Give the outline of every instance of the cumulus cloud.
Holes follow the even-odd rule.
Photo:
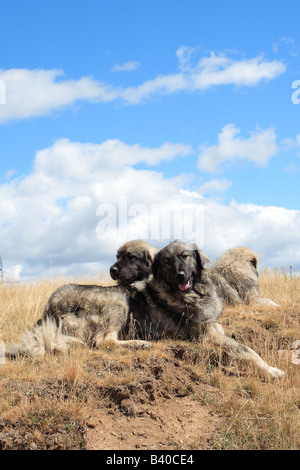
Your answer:
[[[125,197],[128,209],[138,202],[146,207],[153,205],[159,206],[163,200],[178,199],[178,187],[181,183],[180,178],[164,181],[163,175],[155,171],[135,170],[131,165],[144,161],[153,164],[163,160],[186,155],[190,148],[181,144],[164,144],[158,148],[148,148],[135,145],[129,146],[119,141],[107,141],[100,145],[73,143],[66,140],[58,140],[52,147],[37,152],[32,173],[21,179],[13,179],[0,186],[1,254],[5,262],[11,266],[23,264],[24,268],[20,275],[41,274],[51,263],[53,272],[59,272],[62,265],[67,272],[84,270],[97,260],[101,264],[116,251],[122,237],[126,237],[126,233],[117,220],[119,231],[117,239],[113,239],[110,232],[100,239],[97,229],[99,221],[98,206],[107,206],[115,210],[118,217],[120,200]],[[138,220],[139,213],[131,215],[129,229]]]
[[[279,268],[292,265],[299,268],[300,264],[300,253],[299,244],[297,244],[297,233],[300,227],[300,211],[287,209],[279,207],[254,205],[255,204],[240,204],[233,202],[227,206],[210,201],[208,201],[205,210],[205,241],[207,252],[216,255],[216,251],[221,252],[230,247],[241,245],[247,246],[261,254],[260,266],[263,267]]]
[[[234,59],[227,54],[211,52],[208,56],[202,57],[195,65],[191,60],[195,50],[182,45],[176,52],[179,62],[179,72],[165,75],[159,75],[144,82],[139,85],[129,87],[109,85],[101,82],[92,77],[83,77],[77,80],[70,80],[65,78],[62,70],[24,69],[18,69],[0,70],[0,103],[6,103],[0,106],[0,124],[8,121],[46,115],[52,112],[81,101],[94,102],[110,102],[119,101],[126,104],[136,105],[156,97],[181,92],[194,93],[198,91],[203,91],[213,86],[227,85],[240,86],[255,86],[263,80],[271,80],[285,72],[285,65],[279,61],[269,61],[260,56],[249,59]],[[139,64],[133,61],[113,67],[115,71],[127,71],[137,69]]]
[[[261,253],[261,266],[278,267],[291,264],[300,266],[299,234],[300,228],[300,212],[282,208],[233,203],[226,205],[206,197],[199,191],[189,191],[186,186],[188,180],[183,176],[168,178],[156,170],[138,170],[131,165],[144,161],[152,163],[177,157],[183,158],[190,149],[182,144],[165,144],[158,148],[148,148],[134,145],[130,146],[120,141],[107,141],[100,144],[90,144],[58,140],[52,147],[37,152],[32,172],[24,178],[13,178],[0,185],[0,239],[1,253],[6,273],[12,273],[21,279],[41,276],[76,275],[106,271],[114,259],[117,248],[128,239],[144,238],[159,248],[174,238],[197,241],[211,259],[232,246],[245,245]],[[206,190],[224,190],[230,184],[225,180],[207,182]]]
[[[0,105],[2,105],[6,104],[6,89],[5,82],[2,80],[0,80]]]
[[[191,147],[183,144],[164,143],[158,148],[151,148],[143,147],[137,144],[132,145],[128,145],[116,139],[107,140],[101,144],[71,142],[67,139],[60,139],[51,147],[37,152],[35,160],[35,172],[43,171],[49,175],[56,175],[86,179],[90,178],[91,174],[103,173],[108,170],[114,170],[119,167],[130,166],[140,163],[146,163],[149,165],[155,165],[164,160],[170,160],[177,156],[184,156],[191,153]]]
[[[262,167],[266,166],[270,158],[274,156],[277,152],[276,135],[272,128],[263,130],[257,129],[251,132],[248,138],[239,137],[240,129],[233,124],[226,124],[222,129],[218,136],[218,145],[206,146],[201,147],[198,163],[199,168],[204,171],[213,173],[219,171],[221,166],[226,162],[235,162],[239,160],[247,160],[254,163],[257,167]]]

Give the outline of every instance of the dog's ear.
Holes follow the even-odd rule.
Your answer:
[[[158,252],[159,250],[151,246],[150,248],[144,251],[144,257],[149,266],[151,266],[154,260],[155,256]]]
[[[159,280],[162,278],[161,267],[161,252],[158,252],[155,256],[153,261],[152,264],[152,271],[154,279]]]
[[[193,251],[197,264],[197,278],[199,278],[195,280],[200,280],[201,278],[201,273],[203,269],[204,269],[206,264],[210,263],[211,261],[206,254],[205,254],[198,248]]]
[[[254,258],[250,259],[250,263],[252,264],[255,269],[257,269],[258,263],[258,259],[256,257],[252,257]]]
[[[146,250],[144,253],[144,258],[148,266],[150,267],[153,261],[153,257],[150,251]]]
[[[202,260],[202,264],[205,268],[206,264],[212,263],[211,262],[211,261],[207,255],[202,252],[200,252],[201,262]]]

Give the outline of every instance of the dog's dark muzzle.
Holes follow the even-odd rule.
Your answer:
[[[180,290],[180,291],[184,292],[191,288],[192,288],[193,280],[193,278],[192,277],[188,277],[186,273],[183,271],[179,271],[176,275],[176,280],[178,287]]]
[[[110,276],[111,276],[113,280],[118,280],[119,271],[117,266],[113,265],[110,269]]]

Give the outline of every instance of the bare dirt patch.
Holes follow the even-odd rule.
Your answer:
[[[191,372],[179,366],[177,361],[170,359],[161,366],[157,360],[143,367],[138,383],[127,385],[121,385],[113,389],[100,390],[101,401],[94,395],[93,406],[89,408],[91,413],[90,417],[87,421],[87,449],[123,450],[138,449],[143,450],[160,449],[207,449],[211,448],[214,432],[221,418],[212,412],[209,406],[204,404],[205,399],[201,402],[201,398],[207,395],[207,386],[204,387],[193,379]],[[215,392],[211,386],[212,397]]]

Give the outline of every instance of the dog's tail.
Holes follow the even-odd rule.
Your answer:
[[[47,353],[65,353],[69,350],[69,346],[74,343],[81,343],[81,341],[76,338],[66,335],[62,333],[61,325],[59,325],[52,319],[48,318],[34,326],[32,330],[27,330],[21,335],[20,342],[11,344],[6,347],[5,354],[7,357],[26,356],[37,358],[42,357]]]

